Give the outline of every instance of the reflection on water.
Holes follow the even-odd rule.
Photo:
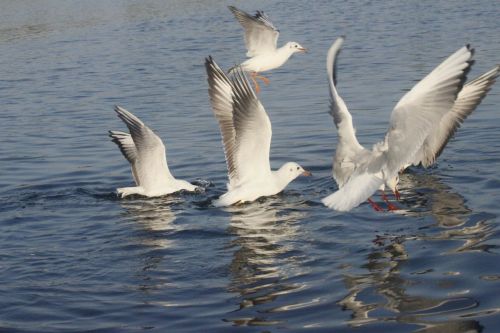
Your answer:
[[[230,266],[231,281],[228,287],[229,292],[238,293],[240,298],[239,309],[234,312],[234,317],[226,319],[236,325],[270,325],[278,323],[267,318],[266,312],[268,313],[276,310],[276,305],[270,305],[281,296],[291,293],[300,289],[303,285],[286,281],[290,278],[299,275],[301,271],[293,241],[299,230],[297,222],[305,216],[297,204],[287,206],[278,198],[268,198],[263,202],[257,202],[246,205],[227,208],[231,213],[229,232],[237,237],[229,245],[235,249]],[[259,315],[255,315],[258,311]]]
[[[172,223],[176,217],[175,213],[171,208],[171,206],[182,201],[182,199],[174,196],[167,196],[169,197],[151,198],[141,198],[130,200],[121,200],[120,203],[125,210],[126,215],[134,219],[141,228],[152,231],[163,231],[172,229]]]
[[[368,271],[363,274],[344,274],[343,281],[349,293],[337,303],[344,309],[352,312],[351,319],[346,323],[355,327],[378,321],[414,324],[421,327],[415,332],[482,332],[482,327],[478,321],[470,319],[462,320],[468,316],[463,314],[476,308],[479,304],[466,290],[461,293],[453,293],[440,297],[440,290],[435,295],[427,293],[426,296],[413,296],[410,288],[421,283],[418,276],[434,272],[434,268],[412,273],[413,277],[409,278],[402,272],[404,265],[409,265],[412,254],[407,249],[407,242],[434,241],[464,241],[459,247],[445,253],[437,253],[438,256],[457,255],[457,253],[473,249],[477,250],[477,244],[482,243],[490,236],[491,228],[485,220],[477,220],[471,216],[471,211],[466,207],[464,198],[431,175],[405,174],[401,179],[401,186],[404,192],[404,204],[412,208],[401,213],[405,215],[432,215],[440,228],[435,235],[413,236],[400,235],[378,236],[374,241],[375,245],[366,257],[366,261],[361,267]],[[441,281],[435,288],[444,288],[448,285],[453,285],[453,275],[460,275],[460,272],[449,272],[449,282]],[[441,315],[440,320],[432,320],[432,316]],[[443,316],[450,320],[442,321]]]
[[[465,200],[460,194],[456,193],[448,186],[439,180],[436,176],[429,174],[405,173],[400,179],[400,183],[405,196],[404,204],[412,208],[401,212],[406,215],[431,215],[436,221],[438,226],[442,228],[438,235],[427,235],[419,238],[429,240],[433,239],[438,240],[463,240],[464,244],[453,250],[457,252],[472,250],[484,250],[488,248],[480,245],[493,234],[493,228],[484,221],[492,217],[488,216],[471,217],[471,210],[465,205]],[[464,226],[467,222],[468,226]]]
[[[465,204],[465,200],[460,194],[456,193],[447,185],[443,183],[435,176],[431,174],[420,174],[408,172],[401,175],[400,180],[400,184],[404,206],[411,207],[411,209],[403,212],[409,215],[415,215],[415,213],[421,213],[425,215],[431,214],[436,220],[439,226],[444,227],[456,227],[464,224],[471,211]]]

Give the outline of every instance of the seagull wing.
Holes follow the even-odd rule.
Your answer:
[[[121,140],[123,147],[128,149],[126,157],[131,163],[134,176],[136,183],[140,186],[149,187],[153,187],[162,182],[167,182],[173,178],[168,168],[166,157],[165,147],[161,139],[148,127],[138,118],[130,112],[118,106],[115,106],[115,111],[120,119],[126,124],[130,132],[130,137],[125,137]],[[135,151],[130,147],[132,146],[131,139],[135,147]],[[121,149],[123,154],[124,149]]]
[[[137,158],[137,151],[133,140],[130,134],[120,131],[109,131],[109,135],[112,139],[112,143],[113,142],[117,144],[121,152],[128,162],[133,166]],[[134,180],[139,185],[138,180],[133,167],[131,167]]]
[[[390,122],[390,127],[385,138],[386,153],[385,179],[394,178],[401,168],[412,162],[415,155],[421,147],[424,141],[446,113],[453,107],[458,93],[462,88],[468,72],[472,63],[473,50],[468,45],[461,48],[445,60],[407,93],[399,101],[392,112]]]
[[[270,120],[263,107],[250,86],[244,73],[239,68],[235,69],[233,80],[229,79],[210,56],[205,62],[208,78],[210,100],[221,131],[229,174],[229,187],[236,186],[248,180],[253,180],[268,176],[270,172],[269,155],[272,132]]]
[[[219,124],[228,172],[229,184],[231,185],[238,180],[238,175],[236,165],[236,137],[233,119],[233,95],[231,83],[224,72],[215,62],[211,57],[207,57],[205,63],[208,79],[210,100],[214,114]]]
[[[261,178],[270,177],[271,172],[269,158],[272,133],[271,122],[264,108],[252,89],[244,72],[238,68],[232,80],[233,96],[233,115],[234,126],[236,133],[236,161],[240,183]]]
[[[109,135],[114,143],[117,144],[120,150],[123,155],[129,162],[129,163],[133,164],[137,158],[137,151],[133,140],[130,134],[120,131],[109,131]]]
[[[275,50],[277,45],[277,40],[279,36],[279,31],[272,23],[263,11],[257,11],[255,15],[253,16],[245,12],[240,10],[233,6],[229,6],[230,11],[234,14],[235,18],[240,22],[245,31],[245,44],[248,51],[247,53],[247,57],[252,57]]]
[[[433,164],[438,157],[442,152],[444,148],[464,121],[475,109],[481,102],[495,82],[500,72],[500,64],[491,69],[491,70],[472,80],[465,85],[458,95],[456,100],[451,110],[444,115],[439,123],[425,140],[421,149],[417,155],[413,164],[417,165],[421,163],[424,167],[428,167]]]
[[[351,115],[344,101],[338,93],[336,87],[336,73],[337,57],[340,51],[345,38],[340,36],[331,46],[327,54],[327,67],[328,79],[330,90],[330,113],[333,118],[335,125],[337,128],[339,136],[344,143],[357,149],[364,149],[359,143],[356,137]]]

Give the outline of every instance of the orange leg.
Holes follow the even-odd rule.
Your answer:
[[[250,76],[251,79],[255,86],[255,92],[258,94],[260,91],[260,87],[256,79],[256,77],[258,77],[256,72],[252,72]]]
[[[400,192],[397,190],[395,190],[394,194],[397,200],[399,201],[400,199]]]
[[[367,200],[375,211],[383,211],[385,210],[381,207],[370,198]]]
[[[388,206],[388,210],[391,211],[398,210],[398,207],[389,202],[389,200],[384,191],[382,191],[382,199],[385,201]]]
[[[261,79],[264,83],[265,85],[269,85],[270,81],[269,79],[263,76],[256,73],[255,72],[255,77]]]

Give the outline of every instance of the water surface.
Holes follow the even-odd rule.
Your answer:
[[[500,292],[498,206],[500,147],[498,136],[500,89],[497,85],[447,146],[436,167],[429,170],[412,169],[401,178],[402,196],[397,213],[376,213],[366,203],[349,213],[338,213],[321,206],[320,199],[337,188],[331,177],[331,161],[337,137],[328,110],[328,95],[324,61],[328,47],[340,34],[347,37],[339,62],[339,89],[352,112],[361,143],[370,146],[383,137],[392,107],[408,89],[447,56],[468,42],[477,49],[471,77],[481,74],[500,61],[500,13],[494,1],[477,4],[455,2],[343,1],[231,2],[245,10],[265,9],[281,31],[280,44],[292,39],[311,49],[307,55],[296,55],[284,66],[268,75],[272,83],[259,95],[273,123],[272,167],[293,159],[313,172],[314,178],[299,178],[282,193],[244,206],[214,209],[209,202],[225,191],[226,171],[217,124],[210,110],[203,60],[210,54],[225,69],[244,59],[241,29],[228,10],[226,1],[117,1],[8,1],[0,4],[0,92],[2,129],[0,136],[0,332],[377,332],[497,332],[500,326]],[[114,189],[132,184],[131,172],[116,146],[108,140],[107,130],[125,128],[112,110],[116,103],[130,110],[152,127],[165,141],[172,173],[206,187],[205,194],[181,194],[153,199],[139,197],[117,200]]]

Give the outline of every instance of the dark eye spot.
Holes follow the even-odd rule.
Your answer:
[[[297,167],[297,170],[299,170],[299,167]]]

